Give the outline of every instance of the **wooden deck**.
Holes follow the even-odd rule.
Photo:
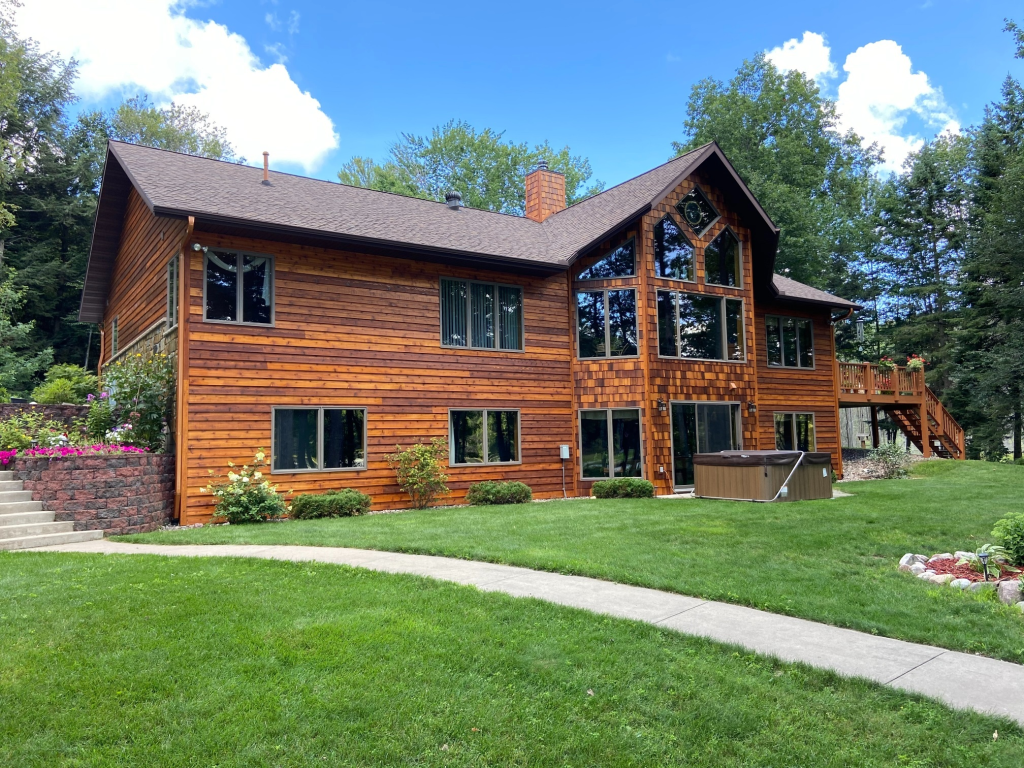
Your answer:
[[[877,364],[837,362],[837,376],[840,407],[871,407],[873,442],[878,445],[877,409],[882,408],[927,458],[933,454],[958,459],[965,458],[964,431],[925,382],[923,372],[909,371],[900,365],[891,371],[881,370]]]

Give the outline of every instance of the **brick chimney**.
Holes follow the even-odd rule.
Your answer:
[[[525,192],[526,200],[525,213],[526,217],[538,222],[542,222],[551,215],[566,208],[565,178],[563,174],[548,170],[546,161],[541,160],[535,169],[526,176],[525,183]]]

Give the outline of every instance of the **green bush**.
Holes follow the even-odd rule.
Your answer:
[[[526,503],[532,500],[532,489],[524,483],[517,481],[483,481],[471,485],[467,493],[466,500],[469,505],[500,505]]]
[[[32,393],[32,400],[42,404],[52,404],[77,403],[74,384],[68,379],[56,379],[39,385]]]
[[[10,394],[8,390],[4,387],[0,385],[0,403],[10,403]]]
[[[448,443],[442,438],[433,438],[429,444],[420,443],[403,450],[400,445],[396,445],[396,453],[388,455],[386,458],[390,467],[395,470],[399,487],[410,495],[414,507],[418,509],[428,508],[438,496],[449,494],[446,484],[448,477],[443,471],[443,462],[448,458]]]
[[[99,389],[98,380],[96,375],[79,366],[70,364],[59,364],[50,367],[45,376],[44,382],[34,389],[32,399],[39,403],[48,404],[56,404],[67,403],[84,404],[90,395],[95,395]]]
[[[265,471],[268,465],[264,451],[259,448],[252,465],[245,465],[239,469],[231,462],[228,462],[227,482],[211,481],[208,486],[201,488],[201,492],[210,492],[217,500],[215,517],[233,524],[256,523],[283,517],[290,509],[278,492],[277,486],[270,483],[265,476]]]
[[[290,517],[294,519],[307,519],[343,517],[365,514],[370,511],[371,501],[369,496],[354,489],[347,489],[333,490],[320,494],[301,494],[292,499]]]
[[[31,447],[33,438],[21,423],[20,419],[16,417],[11,418],[0,421],[0,450],[24,450]]]
[[[121,430],[125,424],[131,424],[131,429],[117,439],[128,444],[156,451],[162,450],[173,417],[176,367],[174,358],[163,354],[147,354],[135,353],[119,359],[104,369],[104,384],[112,401],[113,421]]]
[[[26,449],[32,447],[33,441],[40,446],[54,446],[65,442],[65,436],[69,433],[64,424],[58,421],[45,418],[42,413],[27,411],[0,421],[0,450]]]
[[[911,460],[909,452],[897,443],[893,442],[871,451],[869,455],[871,460],[876,463],[882,479],[900,479],[908,476],[907,468]]]
[[[592,494],[598,498],[652,498],[654,494],[654,485],[649,481],[639,478],[618,478],[595,482],[592,487]]]
[[[1024,513],[1019,512],[1011,514],[997,522],[992,532],[993,536],[1005,550],[1009,561],[1016,566],[1024,566]]]
[[[114,427],[114,417],[109,399],[104,392],[101,396],[90,401],[89,409],[85,418],[85,427],[88,438],[96,443],[107,442],[107,433]]]

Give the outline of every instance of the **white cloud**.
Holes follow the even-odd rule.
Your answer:
[[[289,15],[288,26],[288,30],[289,34],[293,35],[298,33],[299,29],[300,14],[296,11],[292,10]]]
[[[907,120],[912,116],[919,118],[927,127],[940,132],[949,131],[957,132],[961,129],[950,107],[946,104],[942,91],[931,84],[926,73],[913,71],[911,60],[893,40],[883,40],[862,46],[847,56],[842,69],[848,74],[837,90],[837,106],[842,126],[855,131],[866,143],[877,142],[884,151],[885,169],[898,170],[907,155],[924,144],[924,137],[907,130]]]
[[[277,16],[276,12],[272,13],[266,13],[264,19],[266,24],[274,31],[279,31],[281,27],[280,19]]]
[[[766,52],[766,57],[781,71],[797,70],[814,80],[820,85],[825,79],[834,78],[837,74],[836,66],[831,60],[831,50],[823,35],[805,30],[801,40],[794,38],[787,41],[781,46]]]
[[[32,0],[16,12],[21,34],[35,38],[42,47],[79,60],[78,94],[88,102],[119,94],[149,93],[156,101],[195,105],[228,131],[228,137],[239,153],[253,160],[267,149],[274,161],[297,164],[309,172],[315,171],[329,152],[339,146],[333,123],[310,93],[300,90],[281,61],[264,67],[241,36],[212,21],[199,22],[184,16],[185,3],[169,0]],[[297,14],[289,20],[289,30],[298,23]]]

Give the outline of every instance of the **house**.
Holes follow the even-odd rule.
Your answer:
[[[110,142],[79,318],[102,324],[102,365],[139,350],[177,353],[177,490],[182,524],[207,519],[212,499],[200,492],[211,470],[250,459],[257,448],[270,449],[275,482],[297,492],[352,486],[371,495],[376,509],[408,505],[384,457],[397,446],[442,436],[449,441],[450,487],[457,502],[471,483],[486,479],[522,479],[541,498],[584,495],[597,478],[644,476],[663,494],[692,484],[692,454],[734,448],[794,448],[829,452],[841,474],[838,416],[840,388],[832,325],[857,305],[773,273],[779,231],[714,143],[700,148],[566,209],[564,177],[542,166],[527,175],[525,218],[465,208],[454,194],[444,204],[116,142]]]

